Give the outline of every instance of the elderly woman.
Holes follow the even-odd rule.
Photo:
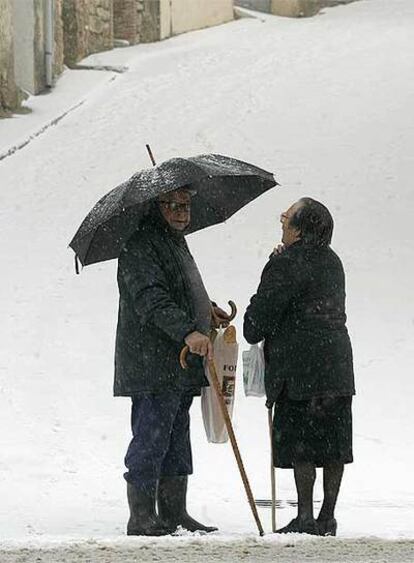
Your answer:
[[[326,206],[310,198],[302,198],[281,215],[283,243],[270,258],[263,271],[260,284],[246,311],[244,321],[244,336],[249,343],[253,344],[263,340],[266,368],[265,378],[267,406],[275,405],[273,424],[274,466],[282,468],[293,468],[298,498],[298,516],[277,533],[295,532],[335,536],[337,525],[334,512],[345,464],[353,462],[351,402],[355,392],[351,343],[346,328],[344,271],[339,258],[330,247],[334,221]],[[323,467],[324,500],[319,515],[315,521],[313,510],[313,491],[317,467]]]

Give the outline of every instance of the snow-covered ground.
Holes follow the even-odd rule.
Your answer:
[[[411,0],[362,0],[301,21],[263,15],[184,35],[161,43],[121,49],[89,57],[88,64],[128,65],[129,71],[123,74],[88,71],[67,71],[50,94],[28,100],[33,113],[0,122],[0,187],[1,323],[0,376],[0,539],[1,560],[84,561],[91,557],[104,561],[132,560],[135,547],[141,560],[176,560],[249,561],[285,560],[368,561],[414,561],[413,413],[414,383],[414,341],[413,192],[414,6]],[[116,262],[94,265],[75,277],[69,241],[86,213],[101,195],[140,168],[148,167],[147,141],[159,161],[178,155],[218,152],[244,159],[273,171],[283,187],[270,191],[226,223],[191,236],[189,242],[212,297],[221,303],[233,298],[241,312],[236,324],[240,330],[243,311],[258,282],[260,272],[280,234],[278,216],[293,201],[306,194],[321,200],[332,210],[336,223],[333,247],[342,258],[347,272],[349,327],[354,347],[358,393],[354,405],[355,429],[355,463],[347,467],[338,507],[339,539],[254,538],[255,529],[229,445],[209,445],[205,439],[198,400],[192,410],[195,472],[190,484],[190,508],[195,516],[220,526],[220,534],[211,538],[171,538],[155,541],[123,538],[127,513],[122,459],[129,439],[129,400],[112,398],[113,351],[117,309]],[[269,460],[266,413],[262,400],[244,397],[239,383],[234,422],[241,450],[256,498],[269,498]],[[294,515],[294,483],[290,470],[277,472],[279,526]],[[265,508],[259,510],[266,530],[270,531],[270,511]],[[316,493],[316,507],[322,498],[320,481]],[[44,547],[40,555],[33,546]]]
[[[276,562],[291,563],[307,562],[318,563],[332,562],[339,563],[357,562],[362,563],[388,563],[413,561],[413,542],[409,540],[384,540],[372,538],[356,538],[352,539],[300,537],[297,533],[288,537],[266,536],[262,539],[244,534],[230,538],[226,535],[205,537],[200,536],[156,539],[144,538],[123,538],[115,537],[98,540],[70,541],[52,540],[10,545],[0,551],[1,563],[27,563],[31,562],[52,563],[147,563],[151,562],[164,563],[178,562],[187,563],[207,562],[212,563],[230,563],[234,561],[243,561],[243,563],[272,563]]]

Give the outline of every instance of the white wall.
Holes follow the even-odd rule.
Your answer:
[[[34,5],[32,0],[12,0],[12,12],[14,31],[14,51],[15,55],[14,59],[15,75],[16,82],[21,88],[33,94],[35,90],[34,61],[35,21]]]
[[[160,39],[164,39],[169,37],[173,35],[172,28],[172,17],[171,4],[171,0],[160,0]]]
[[[233,0],[160,0],[161,4],[161,39],[171,35],[175,35],[189,31],[216,25],[233,20]]]

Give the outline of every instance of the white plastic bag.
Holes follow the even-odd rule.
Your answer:
[[[220,329],[217,334],[213,342],[214,358],[214,362],[219,383],[230,418],[232,418],[235,394],[235,383],[238,353],[238,344],[236,340],[235,328],[230,326],[225,329]],[[201,403],[203,420],[208,442],[213,443],[224,443],[228,441],[228,434],[225,423],[209,372],[207,363],[206,365],[206,375],[210,385],[209,387],[203,387],[201,393]]]
[[[263,350],[263,345],[253,344],[249,350],[242,353],[243,369],[243,375],[244,391],[246,396],[263,397],[265,394],[264,373],[265,375],[265,364]]]

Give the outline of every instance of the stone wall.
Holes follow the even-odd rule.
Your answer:
[[[143,9],[141,19],[141,30],[140,32],[141,42],[147,43],[160,40],[162,38],[161,29],[161,0],[143,0]]]
[[[87,0],[87,36],[86,40],[87,46],[87,54],[89,54],[106,50],[113,48],[113,42],[114,38],[113,31],[113,9],[112,0]]]
[[[113,48],[113,33],[112,0],[63,0],[62,12],[64,43],[64,61],[69,67],[74,65],[80,60],[89,54]]]
[[[235,5],[245,8],[263,12],[267,13],[271,13],[271,0],[235,0]]]
[[[233,17],[233,0],[70,0],[63,0],[63,15],[65,35],[65,61],[70,67],[89,53],[111,48],[114,38],[126,40],[131,44],[153,42],[181,33],[230,21]]]
[[[131,44],[141,43],[142,32],[144,5],[144,0],[113,0],[113,17],[114,37],[117,39],[122,39],[127,41]]]
[[[17,84],[34,95],[45,89],[47,81],[46,54],[46,36],[51,27],[47,25],[49,9],[53,1],[53,62],[52,77],[56,77],[63,71],[64,63],[71,67],[91,53],[113,48],[114,37],[128,40],[131,44],[156,41],[181,33],[230,21],[233,17],[233,0],[0,0],[0,108],[14,108],[20,102],[21,94]]]
[[[12,12],[10,0],[0,0],[0,116],[5,114],[10,110],[14,109],[19,105],[20,99],[19,93],[15,83],[14,72],[14,66]]]
[[[64,51],[63,32],[62,9],[62,0],[54,0],[54,45],[53,68],[53,74],[55,78],[62,73],[64,68]]]
[[[131,44],[152,42],[167,38],[178,34],[193,30],[216,25],[227,22],[233,19],[233,0],[113,0],[114,34],[115,38],[128,40]]]
[[[320,8],[319,0],[272,0],[271,7],[271,13],[277,15],[291,17],[307,17],[315,15],[319,12]]]
[[[295,17],[308,17],[316,15],[323,7],[335,6],[341,4],[345,4],[355,1],[353,0],[272,0],[271,9],[271,13],[277,15]]]
[[[235,5],[259,11],[268,12],[277,15],[291,17],[307,17],[315,15],[324,7],[329,7],[336,6],[340,4],[347,4],[356,0],[235,0]]]
[[[74,65],[81,58],[79,54],[86,52],[86,43],[85,36],[86,32],[85,28],[86,24],[85,18],[80,16],[85,14],[85,0],[63,0],[62,9],[64,48],[64,62],[70,67]]]

